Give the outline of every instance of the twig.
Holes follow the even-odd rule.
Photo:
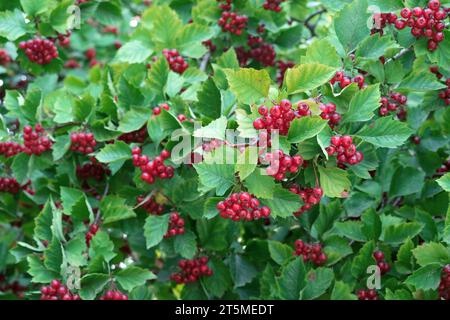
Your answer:
[[[316,35],[315,31],[316,25],[315,25],[310,24],[310,21],[315,17],[319,15],[319,16],[327,11],[324,7],[323,9],[317,11],[311,14],[305,19],[304,24],[309,30],[311,34],[311,36],[315,36]]]
[[[100,219],[101,212],[100,208],[99,208],[96,214],[95,221],[94,219],[94,224],[98,224],[98,223]],[[109,183],[107,182],[103,193],[101,199],[102,199],[108,194],[109,190]]]
[[[385,61],[385,65],[386,64],[390,62],[398,59],[412,50],[412,49],[410,46],[409,48],[405,48],[403,49],[398,53],[391,58]]]
[[[211,56],[211,53],[209,52],[207,52],[203,57],[201,61],[199,69],[204,72]]]

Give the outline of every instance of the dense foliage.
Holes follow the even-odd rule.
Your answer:
[[[448,0],[158,0],[153,1],[129,0],[9,0],[0,2],[0,299],[86,300],[169,299],[450,299],[450,144],[450,41]],[[233,139],[228,130],[239,133],[239,140]]]

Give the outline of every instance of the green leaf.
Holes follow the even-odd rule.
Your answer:
[[[152,40],[162,49],[165,48],[172,48],[176,45],[177,34],[181,31],[182,27],[182,21],[178,16],[176,12],[167,6],[162,6],[158,7],[155,7],[154,11],[153,22],[153,29],[151,33]]]
[[[122,18],[122,13],[121,8],[117,5],[111,2],[102,2],[98,5],[95,16],[97,20],[101,23],[105,25],[114,25],[118,23]]]
[[[366,238],[370,240],[375,240],[376,242],[381,234],[382,229],[382,226],[381,221],[379,216],[376,211],[372,208],[370,208],[361,216],[361,220],[363,224],[361,229]]]
[[[100,150],[100,151],[96,156],[97,160],[103,163],[109,163],[117,161],[122,161],[127,160],[131,158],[131,150],[129,145],[122,141],[117,141],[113,144],[108,144]]]
[[[344,115],[343,119],[343,123],[347,122],[351,122],[366,121],[370,120],[374,115],[373,111],[378,109],[380,106],[380,92],[379,85],[378,84],[374,85],[371,85],[364,89],[359,91],[355,94],[350,102],[349,109]]]
[[[280,292],[280,296],[282,299],[293,300],[298,300],[300,297],[301,290],[305,287],[306,283],[306,272],[303,260],[297,257],[293,260],[282,269],[281,275],[279,279]]]
[[[44,267],[44,266],[38,257],[34,255],[31,255],[27,257],[28,266],[29,266],[28,272],[32,277],[32,282],[37,283],[49,283],[53,280],[58,278],[58,274]]]
[[[234,281],[234,288],[242,287],[249,283],[258,276],[258,271],[250,261],[245,257],[241,255],[237,254],[233,254],[229,260],[229,264],[232,277]]]
[[[97,295],[102,291],[105,286],[110,280],[109,275],[105,274],[95,273],[91,273],[93,274],[88,274],[82,277],[80,281],[80,289],[79,294],[82,300],[94,300]]]
[[[353,260],[351,268],[351,274],[356,278],[362,277],[366,273],[368,266],[375,264],[375,260],[373,259],[372,255],[375,249],[374,241],[370,241],[365,243]]]
[[[329,197],[343,197],[343,192],[349,190],[351,186],[351,183],[347,176],[348,175],[346,171],[335,167],[327,168],[319,167],[320,179],[320,184],[323,190],[325,195]]]
[[[197,221],[197,233],[199,237],[200,243],[202,248],[217,251],[228,249],[229,245],[226,235],[228,234],[230,225],[231,222],[220,217],[216,217],[213,219],[208,220],[202,219]]]
[[[403,274],[407,274],[411,273],[413,261],[413,255],[412,251],[414,248],[414,244],[411,239],[407,239],[400,247],[397,254],[397,261],[395,262],[396,270],[401,273]]]
[[[389,193],[390,197],[394,197],[403,196],[416,193],[421,191],[424,183],[425,173],[418,169],[411,167],[399,167],[393,175]]]
[[[336,281],[331,296],[331,300],[357,300],[357,296],[353,294],[350,286],[344,282],[342,281]]]
[[[224,294],[232,285],[232,281],[229,269],[225,265],[221,260],[214,258],[209,260],[208,266],[213,270],[213,275],[209,277],[204,277],[202,280],[207,291],[217,298],[221,298]]]
[[[417,71],[412,73],[401,82],[398,86],[399,89],[405,89],[415,91],[424,91],[444,89],[446,88],[445,84],[439,82],[435,76],[430,72]]]
[[[298,143],[314,137],[320,133],[327,125],[328,121],[323,119],[319,116],[313,116],[309,117],[303,117],[299,119],[297,118],[293,120],[289,129],[288,135],[288,139],[290,143]]]
[[[303,92],[314,89],[330,81],[336,72],[336,68],[328,66],[323,64],[317,63],[309,63],[307,64],[302,64],[294,68],[287,70],[285,79],[288,93],[293,94]]]
[[[35,219],[35,224],[34,233],[35,235],[38,239],[43,240],[49,241],[53,238],[53,233],[51,229],[53,216],[52,209],[50,202],[50,200],[49,200],[45,203],[44,207]]]
[[[59,240],[55,237],[54,237],[44,252],[44,264],[46,268],[55,272],[59,273],[61,270],[61,266],[63,262],[63,253],[61,244]]]
[[[148,75],[148,86],[155,94],[159,95],[161,99],[164,99],[164,89],[166,85],[168,79],[169,71],[169,66],[167,60],[163,57],[151,64],[151,68]]]
[[[441,187],[444,191],[449,192],[450,192],[450,173],[447,173],[440,178],[436,180],[436,181]]]
[[[113,223],[122,220],[131,218],[136,216],[136,215],[132,208],[125,204],[126,201],[127,200],[114,195],[108,195],[102,199],[100,205],[100,209],[102,216],[104,224]]]
[[[161,242],[168,229],[170,214],[164,214],[166,215],[157,216],[151,215],[146,218],[144,226],[144,236],[146,240],[146,245],[147,249],[148,249],[157,245]]]
[[[423,225],[419,223],[415,222],[409,222],[407,223],[403,223],[395,225],[389,225],[384,231],[384,236],[383,238],[384,242],[388,243],[392,245],[397,245],[403,243],[407,238],[412,238],[418,234],[423,229]]]
[[[48,8],[49,0],[20,0],[21,5],[26,14],[30,15],[31,16],[35,16],[38,14],[45,12]]]
[[[259,100],[268,96],[270,83],[271,82],[270,77],[266,70],[257,70],[249,68],[249,69],[242,68],[237,71],[229,69],[226,70],[226,76],[231,90],[239,101],[246,104],[250,104],[259,101]]]
[[[347,52],[349,52],[356,48],[359,43],[370,34],[368,24],[370,14],[367,9],[368,5],[366,0],[357,0],[350,3],[337,13],[334,20],[334,27],[337,37]]]
[[[69,0],[63,0],[65,1],[61,1],[55,9],[51,11],[50,16],[50,23],[53,29],[60,33],[64,34],[69,27],[69,21],[73,21],[70,18],[72,17],[72,13],[69,9],[69,7],[73,5],[73,2]]]
[[[253,173],[256,168],[258,161],[258,148],[250,146],[246,148],[245,148],[244,152],[243,152],[239,154],[237,162],[235,166],[235,171],[239,173],[240,180],[243,181]]]
[[[395,48],[399,48],[399,45],[388,35],[382,36],[375,34],[365,39],[359,44],[355,54],[356,57],[362,57],[368,59],[377,59],[380,57],[385,55],[386,51]]]
[[[347,256],[353,253],[353,251],[350,245],[347,240],[337,235],[333,235],[326,238],[323,244],[324,246],[324,251],[327,256],[327,260],[326,265],[331,266],[335,264]]]
[[[383,117],[376,120],[372,124],[364,126],[361,130],[356,133],[356,135],[365,141],[370,143],[376,146],[384,148],[394,148],[399,146],[403,144],[409,137],[414,131],[410,128],[408,126],[406,123],[395,120],[389,117]]]
[[[325,206],[320,206],[320,214],[314,222],[311,228],[311,235],[316,238],[320,238],[329,230],[333,227],[335,221],[338,219],[342,212],[342,208],[339,201],[335,201],[331,202]]]
[[[138,40],[132,40],[132,41],[125,43],[117,52],[115,57],[115,61],[119,62],[123,62],[131,64],[136,63],[142,63],[148,60],[153,52],[151,48],[147,47],[146,44]]]
[[[221,116],[220,118],[215,120],[210,123],[205,127],[200,128],[194,131],[193,135],[194,137],[207,138],[223,140],[225,140],[225,137],[227,125],[227,119],[225,116]]]
[[[326,268],[319,268],[310,271],[307,275],[307,281],[306,285],[301,294],[301,300],[311,300],[319,297],[324,294],[331,284],[334,279],[334,273],[332,269]]]
[[[261,203],[268,206],[271,210],[271,217],[290,217],[294,212],[298,211],[302,204],[299,196],[287,190],[280,185],[276,184],[273,193],[273,197],[270,199],[261,199]]]
[[[206,40],[210,39],[214,34],[213,29],[196,23],[192,23],[184,26],[179,35],[177,41],[177,46],[182,55],[194,58],[200,58],[208,49],[204,46],[199,46],[199,44]]]
[[[146,124],[150,117],[152,112],[150,108],[133,108],[126,112],[121,120],[118,128],[116,130],[126,133],[132,132],[142,128]]]
[[[0,12],[0,37],[4,37],[10,41],[14,41],[27,33],[28,29],[27,25],[25,21],[23,13],[19,10],[15,9],[14,12],[8,11]]]
[[[202,85],[201,89],[197,93],[197,101],[195,104],[195,109],[202,114],[208,117],[215,119],[220,117],[221,113],[221,95],[219,90],[212,79],[213,78],[208,78]]]
[[[175,252],[182,256],[184,258],[188,259],[192,259],[197,251],[196,235],[195,235],[192,231],[188,230],[183,234],[175,236],[174,245]]]
[[[107,263],[117,255],[114,252],[114,243],[111,241],[107,232],[100,230],[95,235],[92,239],[90,243],[89,253],[89,257],[93,260],[97,257],[102,257]]]
[[[230,164],[211,164],[202,163],[198,164],[195,164],[194,167],[198,173],[201,184],[208,188],[209,190],[216,188],[217,195],[222,196],[234,183],[234,165]]]
[[[277,264],[282,265],[290,259],[293,255],[294,249],[289,246],[285,244],[281,243],[277,241],[268,241],[268,245],[270,256]]]
[[[30,156],[25,153],[20,153],[14,157],[13,164],[12,162],[11,168],[15,178],[20,185],[22,185],[26,183],[28,179],[29,173],[29,166]]]
[[[82,198],[84,198],[84,193],[80,190],[72,188],[65,187],[61,187],[60,190],[61,198],[63,209],[65,214],[70,215],[72,214],[72,209],[77,202]]]
[[[147,280],[157,279],[153,273],[148,270],[144,269],[134,266],[130,266],[125,269],[121,270],[114,275],[116,279],[123,289],[130,291],[136,287],[140,286],[145,284]]]
[[[70,141],[70,136],[68,135],[63,135],[55,138],[55,143],[54,143],[52,148],[53,160],[56,161],[60,160],[66,153],[69,150],[71,142]]]
[[[83,266],[87,264],[87,255],[83,253],[87,251],[87,249],[86,240],[82,237],[77,237],[79,238],[75,238],[68,242],[65,246],[65,256],[69,265],[76,266],[78,267]]]
[[[426,290],[435,290],[439,285],[441,277],[442,270],[442,266],[438,264],[430,264],[420,268],[417,270],[405,280],[405,283],[413,286],[417,289]]]
[[[268,199],[272,199],[274,194],[275,184],[273,177],[266,175],[261,175],[260,169],[256,169],[253,173],[250,174],[244,182],[244,185],[250,193],[254,195],[259,198]]]
[[[335,226],[339,234],[340,234],[352,240],[357,241],[365,241],[367,240],[363,232],[362,231],[362,223],[358,221],[348,221],[344,222],[339,222],[335,223]]]
[[[417,261],[420,266],[426,266],[430,264],[437,264],[441,266],[450,263],[450,250],[440,243],[430,242],[429,243],[425,243],[412,250],[413,254]]]
[[[332,67],[337,68],[341,67],[341,60],[339,56],[336,51],[336,48],[326,39],[315,40],[311,45],[308,46],[305,56],[301,58],[302,64],[306,64],[319,63],[328,66]]]

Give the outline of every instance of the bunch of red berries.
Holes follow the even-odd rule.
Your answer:
[[[3,155],[8,158],[9,157],[11,157],[23,151],[23,147],[18,143],[10,141],[6,141],[8,142],[0,142],[0,155]]]
[[[5,275],[1,274],[0,275],[0,292],[7,292],[9,291],[13,294],[17,296],[17,298],[23,298],[24,296],[24,292],[28,290],[28,287],[20,284],[19,281],[16,280],[10,283],[4,283],[6,279]]]
[[[73,132],[70,137],[71,141],[71,143],[70,150],[79,152],[84,154],[88,154],[94,152],[94,148],[97,144],[97,140],[96,142],[94,135],[92,133],[78,132]]]
[[[424,37],[428,38],[428,50],[433,51],[437,49],[439,43],[443,41],[444,39],[445,20],[448,14],[448,10],[444,8],[441,9],[441,4],[439,0],[429,0],[427,8],[416,7],[412,9],[408,8],[401,9],[401,17],[404,19],[397,19],[395,22],[395,29],[402,30],[407,26],[411,28],[411,33],[414,37],[419,38]]]
[[[70,46],[70,40],[71,32],[69,31],[65,34],[59,34],[58,32],[57,38],[59,42],[59,43],[62,47],[66,48]]]
[[[12,178],[0,177],[0,192],[5,192],[13,194],[17,194],[20,190],[21,188],[19,184],[15,178]]]
[[[98,231],[99,229],[99,225],[94,223],[95,224],[90,225],[89,228],[89,229],[85,236],[86,244],[89,247],[92,239]]]
[[[440,91],[438,95],[440,99],[442,99],[445,103],[446,106],[450,105],[450,79],[449,77],[446,81],[447,89]]]
[[[74,59],[68,59],[64,64],[64,68],[71,69],[75,69],[80,68],[80,64]]]
[[[376,261],[382,275],[390,271],[390,265],[385,261],[385,257],[383,252],[381,251],[375,251],[373,254],[373,256]]]
[[[296,155],[292,157],[290,155],[284,154],[282,150],[272,151],[274,152],[265,154],[265,161],[269,162],[269,166],[266,170],[267,174],[274,177],[275,179],[279,181],[283,180],[288,172],[292,173],[296,173],[299,171],[299,167],[303,165],[303,159],[300,155]]]
[[[364,76],[360,75],[356,75],[355,77],[351,78],[345,75],[346,74],[342,71],[338,71],[330,81],[331,85],[333,85],[337,82],[339,86],[342,90],[343,89],[352,83],[357,83],[360,89],[362,89],[363,88],[365,84],[365,80]]]
[[[281,8],[280,4],[286,0],[265,0],[264,5],[263,3],[263,8],[266,10],[270,10],[276,12],[280,12],[282,8]]]
[[[321,111],[322,111],[320,115],[322,119],[328,120],[328,123],[331,129],[335,129],[333,128],[338,125],[342,117],[341,116],[337,111],[336,113],[336,105],[333,103],[328,103],[326,104],[320,104],[319,107]]]
[[[403,109],[403,107],[407,102],[407,97],[397,92],[392,92],[390,96],[391,100],[391,102],[388,97],[382,97],[380,101],[379,115],[381,116],[385,116],[389,114],[389,112],[394,112],[398,110],[400,105],[400,109]]]
[[[260,203],[259,200],[247,192],[232,193],[228,198],[223,201],[219,202],[216,207],[219,211],[222,218],[229,219],[236,221],[244,220],[249,221],[256,220],[262,218],[266,218],[270,216],[271,211],[269,207],[265,206],[260,207]]]
[[[271,44],[264,42],[259,42],[254,45],[250,45],[250,55],[253,60],[258,62],[262,64],[262,65],[266,67],[269,66],[274,66],[275,64],[276,53],[274,48]]]
[[[181,270],[179,272],[171,274],[170,279],[178,284],[184,284],[196,282],[200,277],[211,276],[213,273],[212,269],[209,268],[207,264],[208,262],[208,257],[204,256],[199,258],[190,260],[183,260],[179,261],[178,265]]]
[[[81,166],[77,166],[76,171],[77,176],[82,180],[86,180],[90,178],[92,178],[98,181],[100,181],[104,179],[104,177],[110,175],[111,173],[110,169],[106,167],[102,164],[98,162],[96,158],[92,157],[91,157],[89,162],[80,167]]]
[[[337,153],[337,163],[340,168],[345,168],[345,163],[351,165],[355,165],[363,161],[363,155],[361,152],[357,151],[352,139],[350,136],[332,136],[331,139],[331,145],[325,149],[330,157],[331,156]]]
[[[243,67],[247,65],[248,63],[248,61],[251,57],[250,52],[246,50],[243,46],[238,46],[240,47],[235,48],[237,58],[240,66]]]
[[[118,140],[124,141],[127,144],[135,142],[136,143],[142,143],[146,140],[148,136],[148,132],[146,127],[145,124],[142,128],[132,132],[122,134],[122,135],[118,137]]]
[[[372,289],[364,290],[365,289],[360,289],[359,291],[358,289],[357,295],[359,300],[378,300],[378,295],[376,291],[377,290]]]
[[[164,211],[164,206],[161,204],[157,203],[154,196],[151,196],[147,201],[142,204],[142,208],[147,212],[150,214],[154,214],[159,215],[163,213]],[[142,203],[145,199],[145,196],[141,195],[142,196],[138,196],[137,201],[138,203]]]
[[[318,204],[320,202],[322,195],[323,197],[323,192],[322,188],[318,187],[312,188],[299,187],[298,185],[293,185],[288,189],[292,192],[299,195],[301,197],[304,204],[300,208],[298,211],[294,212],[294,216],[298,217],[299,216],[303,213],[309,210],[314,205]]]
[[[101,300],[128,300],[128,296],[118,290],[107,290],[104,295],[99,298]]]
[[[443,269],[440,282],[438,289],[439,293],[439,298],[442,299],[446,300],[450,300],[450,264],[447,264]]]
[[[397,15],[393,13],[375,13],[373,16],[374,23],[374,27],[371,30],[371,34],[380,33],[381,35],[383,34],[383,30],[386,26],[388,24],[394,24],[397,20]]]
[[[209,40],[203,41],[202,43],[207,49],[208,47],[209,52],[213,53],[214,52],[215,52],[217,48],[216,45],[214,45],[211,39]]]
[[[231,10],[232,0],[217,0],[217,2],[220,2],[219,7],[220,9],[225,11],[229,11]]]
[[[21,42],[18,47],[26,52],[25,53],[30,61],[41,65],[45,65],[50,63],[51,61],[59,56],[57,49],[53,42],[49,40],[45,39],[33,39],[25,42]]]
[[[290,68],[293,68],[295,65],[295,63],[291,61],[284,61],[278,60],[280,61],[277,61],[278,74],[277,75],[277,81],[279,85],[282,85],[286,71]]]
[[[182,74],[189,66],[188,64],[176,49],[163,49],[163,54],[167,60],[169,64],[171,70],[177,73]]]
[[[242,34],[242,30],[246,28],[248,19],[247,16],[243,15],[239,15],[235,12],[225,11],[223,11],[218,21],[218,25],[221,27],[223,32],[229,32],[238,36]]]
[[[311,261],[317,266],[323,265],[326,262],[327,258],[326,253],[322,252],[322,248],[321,244],[309,244],[299,239],[295,241],[295,252],[294,254],[298,256],[302,256],[304,262]]]
[[[162,109],[165,109],[166,111],[170,110],[170,108],[168,104],[167,103],[163,103],[158,106],[153,108],[153,115],[155,115],[155,116],[160,114]]]
[[[32,154],[39,155],[48,150],[52,148],[52,141],[48,138],[44,129],[40,124],[36,124],[33,132],[33,127],[28,125],[24,127],[23,131],[24,145],[23,151],[30,156]]]
[[[170,166],[165,166],[164,161],[170,157],[170,152],[166,150],[162,151],[159,156],[157,156],[152,160],[149,159],[148,156],[141,154],[142,150],[138,147],[132,148],[133,165],[140,168],[142,172],[141,179],[149,184],[153,184],[157,178],[164,179],[168,179],[173,177],[174,173],[174,168]]]
[[[225,142],[221,140],[217,139],[212,139],[211,141],[203,143],[202,146],[203,151],[208,152],[210,152],[220,147],[225,144]]]
[[[296,117],[299,118],[305,116],[312,115],[308,105],[305,103],[299,102],[297,106],[297,111],[292,110],[292,105],[290,101],[285,99],[281,101],[279,105],[274,106],[269,110],[265,105],[258,107],[258,112],[262,117],[256,119],[253,123],[254,128],[258,130],[266,129],[270,135],[272,129],[279,130],[280,135],[287,135],[291,123]]]
[[[10,63],[12,59],[11,58],[6,50],[0,49],[0,65],[2,66],[6,66]]]
[[[80,296],[76,294],[72,294],[69,289],[58,280],[52,280],[49,286],[45,286],[41,288],[41,295],[40,300],[80,300]]]
[[[92,67],[93,67],[98,64],[98,62],[96,58],[96,52],[95,48],[90,48],[86,50],[85,55],[86,58],[89,62],[89,66]]]
[[[185,230],[184,228],[185,222],[178,212],[174,212],[170,214],[170,217],[169,226],[168,230],[164,236],[164,238],[168,238],[173,237],[177,235],[184,234]]]

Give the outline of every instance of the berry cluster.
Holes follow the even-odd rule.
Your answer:
[[[207,264],[208,262],[208,257],[204,256],[199,258],[190,260],[183,260],[179,261],[178,265],[181,271],[171,274],[170,279],[178,284],[184,284],[196,282],[200,277],[207,276],[211,276],[213,273],[212,269],[209,268]]]
[[[102,164],[98,162],[96,158],[95,157],[91,157],[89,162],[85,164],[82,166],[77,166],[76,171],[77,176],[82,180],[86,180],[90,178],[92,178],[98,181],[100,181],[104,179],[104,177],[110,175],[111,173],[110,169],[109,169]]]
[[[323,191],[321,187],[309,188],[300,187],[297,185],[293,185],[288,189],[292,192],[299,195],[302,199],[303,203],[304,203],[300,209],[294,213],[294,216],[298,217],[299,216],[303,213],[309,210],[312,206],[317,204],[320,202],[321,198],[323,195]]]
[[[272,10],[270,11],[280,12],[282,8],[281,8],[280,4],[286,0],[265,0],[264,5],[263,3],[263,8],[266,10]]]
[[[404,107],[407,102],[407,97],[397,92],[393,92],[390,96],[391,100],[390,101],[388,97],[382,97],[380,101],[379,115],[382,116],[386,116],[391,112],[396,112],[399,108],[400,107],[399,113],[401,114],[404,109]]]
[[[30,61],[41,65],[45,65],[50,63],[51,61],[59,56],[57,49],[53,42],[49,40],[45,39],[33,39],[25,42],[21,42],[18,47],[26,52],[25,53]]]
[[[322,111],[320,115],[322,119],[328,120],[328,123],[331,129],[335,129],[333,128],[338,125],[342,117],[341,116],[337,111],[336,113],[336,105],[333,103],[328,103],[326,104],[320,104],[319,107],[321,111]]]
[[[219,202],[216,207],[219,211],[222,218],[229,219],[236,221],[243,220],[250,221],[269,217],[271,211],[269,207],[265,206],[260,207],[260,201],[247,192],[232,193],[228,198],[223,201]]]
[[[11,58],[6,50],[0,49],[0,64],[1,66],[5,66],[7,65],[11,62]]]
[[[412,9],[408,8],[402,9],[400,14],[403,19],[399,19],[395,16],[395,20],[394,24],[396,29],[401,30],[408,26],[411,30],[412,35],[417,38],[425,37],[428,38],[428,50],[433,51],[437,49],[439,43],[444,40],[444,33],[442,32],[445,28],[445,20],[448,14],[448,10],[443,8],[441,10],[441,4],[439,0],[429,0],[427,8],[416,7]]]
[[[90,48],[86,50],[85,55],[86,58],[89,62],[89,66],[92,67],[93,67],[98,64],[98,62],[96,58],[96,52],[95,48]]]
[[[85,236],[86,244],[89,248],[90,243],[92,239],[98,231],[99,229],[99,225],[94,223],[95,224],[90,225],[89,228],[89,229]]]
[[[97,144],[97,142],[94,137],[95,136],[91,133],[79,132],[73,132],[70,137],[71,141],[70,151],[76,151],[84,154],[88,154],[94,152],[94,148]]]
[[[218,21],[218,25],[221,27],[223,32],[229,32],[238,36],[242,34],[242,30],[246,28],[248,19],[247,16],[243,15],[239,15],[235,12],[225,11],[223,11]]]
[[[32,154],[39,155],[48,150],[52,148],[52,141],[48,138],[44,129],[40,124],[36,124],[33,132],[33,127],[28,125],[24,127],[23,131],[24,145],[23,151],[30,156]]]
[[[363,161],[363,155],[361,152],[357,151],[352,139],[350,136],[332,136],[331,139],[331,145],[325,149],[330,157],[331,156],[337,153],[337,163],[340,168],[345,168],[345,163],[351,165],[355,165]]]
[[[326,262],[327,258],[326,254],[322,251],[322,247],[321,244],[309,244],[299,239],[295,241],[295,252],[294,254],[298,256],[302,256],[304,262],[311,261],[317,266],[323,265]]]
[[[280,61],[277,61],[278,74],[277,75],[277,81],[279,85],[282,85],[286,71],[290,68],[293,68],[295,65],[295,63],[291,61],[284,61],[278,60]]]
[[[128,296],[118,290],[107,290],[104,295],[99,298],[101,300],[128,300]]]
[[[163,213],[164,211],[164,206],[161,204],[157,203],[154,196],[151,196],[146,202],[142,204],[142,208],[147,212],[150,214],[154,214],[159,215]],[[137,197],[137,203],[141,203],[145,200],[145,196],[142,195]]]
[[[13,194],[15,194],[19,192],[21,188],[19,184],[16,179],[12,178],[0,177],[0,192],[5,192]]]
[[[68,59],[64,64],[64,68],[71,69],[75,69],[80,68],[80,64],[74,59]]]
[[[378,295],[376,291],[377,290],[372,289],[364,290],[365,289],[360,289],[359,291],[358,289],[357,295],[359,300],[378,300]]]
[[[189,66],[188,64],[176,49],[163,49],[163,54],[167,60],[169,64],[171,70],[177,73],[182,74]]]
[[[440,99],[442,99],[447,106],[450,105],[450,78],[447,78],[445,82],[447,88],[440,91],[438,95]],[[429,71],[436,75],[437,79],[441,80],[443,78],[443,74],[439,72],[439,70],[438,66],[431,66]]]
[[[266,129],[270,135],[272,129],[279,130],[280,135],[287,135],[291,123],[296,117],[299,118],[305,116],[312,115],[308,105],[302,102],[298,103],[297,107],[297,111],[292,110],[292,105],[290,101],[285,99],[281,101],[279,105],[273,106],[270,110],[264,105],[259,107],[258,110],[259,114],[263,117],[256,119],[253,123],[254,128],[258,130]]]
[[[235,48],[237,58],[240,66],[243,67],[247,65],[248,64],[248,60],[251,58],[250,53],[251,52],[247,50],[242,46],[238,46],[240,47]]]
[[[164,238],[168,238],[173,237],[177,235],[184,234],[185,231],[184,228],[185,223],[183,218],[182,218],[178,212],[174,212],[170,214],[170,217],[169,226],[168,230],[164,236]]]
[[[383,252],[381,251],[375,251],[373,254],[373,256],[376,261],[382,275],[390,271],[390,265],[385,261],[385,257]]]
[[[290,155],[284,154],[282,150],[278,150],[273,152],[265,154],[265,160],[270,164],[266,171],[268,175],[272,176],[279,181],[283,180],[286,176],[287,172],[293,173],[297,173],[299,171],[299,167],[303,165],[303,159],[300,155],[296,155],[292,157]]]
[[[18,143],[10,141],[6,141],[8,142],[0,142],[0,155],[3,155],[8,158],[9,157],[11,157],[23,151],[23,147]]]
[[[168,179],[173,177],[174,173],[174,168],[170,166],[166,166],[163,161],[170,157],[170,152],[166,150],[162,151],[159,156],[157,156],[152,160],[149,159],[148,156],[141,154],[142,150],[138,147],[132,148],[133,165],[140,168],[142,172],[141,179],[149,184],[153,184],[157,178],[164,179]]]
[[[131,143],[142,143],[146,140],[148,136],[148,132],[146,126],[143,126],[142,128],[132,132],[122,134],[122,135],[118,137],[118,141],[119,140],[123,141],[128,144]]]
[[[264,66],[274,66],[275,64],[276,53],[274,47],[270,44],[265,42],[262,37],[255,36],[249,35],[248,37],[247,44],[250,50],[246,50],[243,46],[236,48],[236,52],[238,60],[240,65],[243,66],[247,65],[249,59],[253,59],[254,61],[258,62]]]
[[[374,23],[374,27],[371,30],[371,34],[380,33],[381,35],[383,34],[383,30],[386,26],[388,24],[393,24],[395,23],[397,19],[397,15],[392,13],[375,13],[373,16]]]
[[[62,47],[67,48],[70,46],[70,40],[71,32],[69,31],[65,34],[59,34],[58,32],[57,38],[59,42],[59,43]]]
[[[76,294],[72,294],[69,289],[58,280],[52,280],[49,286],[45,286],[41,288],[41,295],[40,300],[80,300],[80,296]]]
[[[351,78],[345,75],[346,74],[342,71],[338,71],[330,81],[331,85],[333,85],[337,82],[339,86],[342,90],[343,89],[352,83],[357,83],[360,89],[362,89],[365,85],[365,80],[364,76],[360,75],[356,75],[355,77]]]
[[[158,115],[160,114],[162,109],[165,109],[166,111],[170,110],[170,108],[168,104],[167,103],[163,103],[158,106],[153,108],[153,115],[157,116]]]
[[[450,300],[450,264],[447,264],[443,269],[440,282],[438,289],[439,293],[439,298],[442,299],[446,300]]]
[[[5,275],[0,274],[0,292],[7,292],[9,291],[13,294],[17,296],[17,298],[23,298],[24,296],[24,292],[28,290],[28,287],[22,285],[16,280],[10,283],[4,283],[6,279]]]

